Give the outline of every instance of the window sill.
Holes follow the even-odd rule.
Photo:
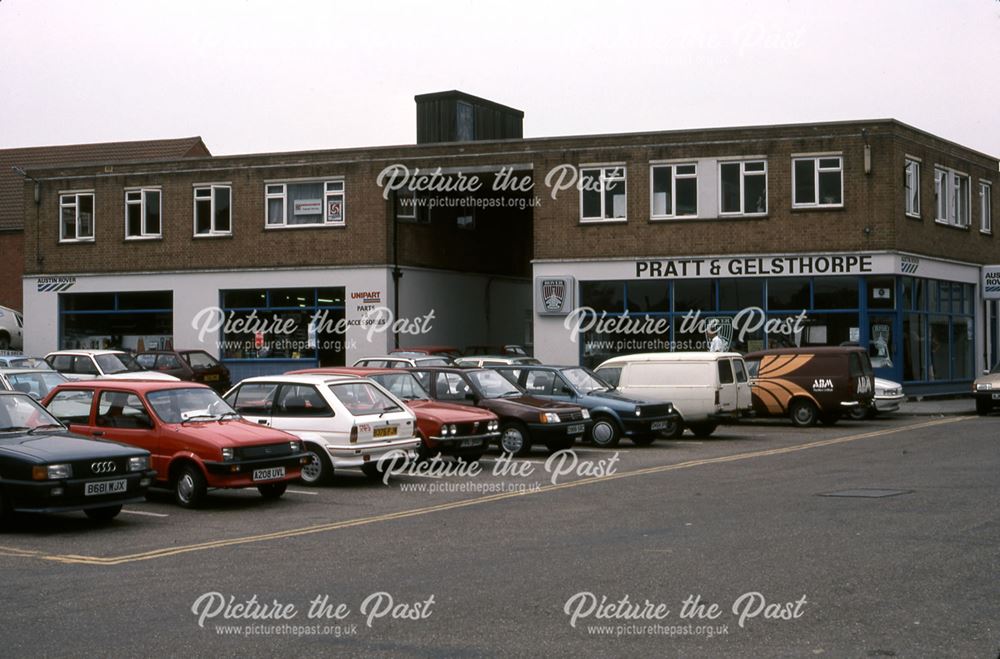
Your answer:
[[[966,225],[958,225],[936,219],[935,222],[937,225],[949,228],[964,231],[970,231],[970,227]]]
[[[342,228],[346,228],[346,223],[329,223],[327,224],[314,224],[292,225],[265,225],[265,231],[297,230],[304,229],[319,229]]]
[[[155,241],[162,240],[162,236],[127,236],[123,239],[127,242],[134,242]]]
[[[921,214],[909,213],[908,211],[906,214],[905,212],[905,217],[916,220],[921,221],[923,219]]]
[[[993,233],[992,230],[984,230],[980,229],[979,232],[980,234],[985,235],[992,236]]]
[[[794,213],[807,212],[818,212],[841,211],[845,210],[846,208],[844,204],[838,205],[826,205],[792,206],[790,210]]]
[[[627,218],[590,219],[585,219],[581,218],[579,221],[579,225],[594,225],[617,224],[623,224],[627,223]]]
[[[712,217],[708,216],[691,216],[669,217],[653,217],[649,218],[649,224],[656,224],[674,223],[689,222],[715,222],[731,220],[739,221],[746,220],[766,220],[770,216],[766,214],[738,215],[734,214],[730,215],[721,215]]]
[[[207,239],[228,238],[232,238],[233,234],[230,232],[228,233],[220,233],[198,234],[193,234],[193,239]]]
[[[63,239],[59,240],[59,244],[92,244],[96,242],[92,237],[91,239]]]

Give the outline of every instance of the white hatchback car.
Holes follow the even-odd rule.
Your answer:
[[[6,307],[0,306],[0,350],[21,350],[23,346],[23,318],[20,313],[12,309]]]
[[[124,351],[108,350],[63,350],[50,353],[45,358],[53,370],[58,371],[71,380],[116,379],[129,380],[179,381],[176,377],[154,371],[145,370],[133,357]]]
[[[312,462],[303,466],[304,483],[314,485],[328,481],[338,468],[360,468],[369,478],[381,477],[379,458],[393,451],[401,451],[414,460],[421,440],[415,433],[415,415],[403,402],[378,383],[363,377],[313,374],[249,377],[226,393],[225,400],[246,419],[294,434],[303,440],[305,451],[311,456]]]

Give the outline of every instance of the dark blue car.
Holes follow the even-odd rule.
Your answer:
[[[621,395],[587,368],[575,366],[521,365],[491,367],[526,390],[529,395],[574,404],[589,410],[593,423],[590,434],[592,442],[598,446],[616,446],[623,435],[638,445],[648,445],[665,432],[669,432],[679,420],[679,416],[670,403],[642,401]]]

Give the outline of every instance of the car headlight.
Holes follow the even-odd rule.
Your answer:
[[[32,476],[34,480],[43,480],[66,479],[72,477],[72,472],[71,465],[67,464],[54,464],[45,466],[34,466],[32,472]]]
[[[222,448],[222,457],[224,461],[230,461],[234,459],[234,449],[231,447]]]
[[[551,424],[560,423],[560,417],[555,413],[549,412],[539,413],[539,418],[542,424]]]
[[[498,428],[498,421],[494,420],[492,420],[488,422],[488,426],[487,427],[489,432],[493,432],[497,430]]]
[[[635,415],[637,416],[641,416],[642,412],[641,408],[640,407],[636,407],[635,411]]]
[[[289,443],[290,449],[293,453],[297,453],[302,451],[302,444],[298,441],[290,441]]]
[[[991,390],[992,388],[992,383],[977,383],[976,385],[976,389],[980,391]]]
[[[135,456],[129,458],[128,468],[129,472],[144,471],[149,468],[149,456]]]
[[[589,419],[590,415],[589,410],[585,409],[581,409],[583,419]]]

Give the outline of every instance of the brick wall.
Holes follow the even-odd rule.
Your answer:
[[[24,266],[24,233],[20,231],[14,232],[0,232],[0,305],[15,309],[22,310],[22,277]]]

